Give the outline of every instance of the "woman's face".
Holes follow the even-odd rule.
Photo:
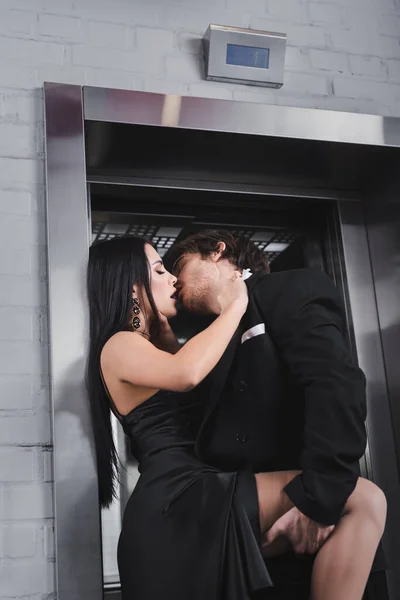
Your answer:
[[[168,318],[172,318],[177,314],[175,294],[176,290],[174,286],[177,280],[174,276],[165,269],[162,260],[155,249],[150,244],[145,244],[145,250],[150,267],[150,283],[151,289],[156,306],[159,311]],[[148,301],[146,301],[147,308],[151,314],[151,309]]]

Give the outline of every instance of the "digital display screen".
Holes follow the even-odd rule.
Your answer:
[[[238,66],[253,67],[265,69],[269,69],[269,56],[270,50],[267,48],[263,48],[230,44],[227,44],[227,50],[226,63],[232,65]]]

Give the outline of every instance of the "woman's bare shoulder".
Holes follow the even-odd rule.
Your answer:
[[[120,331],[111,336],[104,345],[101,354],[103,358],[115,356],[126,350],[131,350],[137,348],[143,349],[149,343],[146,339],[134,332],[126,331]]]
[[[144,337],[134,332],[125,331],[118,333],[111,337],[105,345],[100,358],[102,367],[121,381],[131,384],[139,388],[160,389],[169,389],[179,391],[185,391],[187,387],[186,379],[182,375],[182,368],[175,355],[170,354],[158,349]]]

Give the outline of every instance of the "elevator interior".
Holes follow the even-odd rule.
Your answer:
[[[261,136],[235,122],[235,110],[240,106],[241,115],[250,115],[262,109],[239,103],[184,98],[181,122],[177,127],[163,127],[158,119],[164,96],[88,89],[49,84],[47,91],[47,164],[50,259],[65,232],[62,263],[70,269],[72,259],[65,260],[67,249],[80,243],[83,251],[93,241],[121,235],[140,235],[152,241],[168,268],[172,267],[175,243],[194,232],[209,228],[224,228],[251,239],[269,256],[272,271],[306,267],[324,270],[337,285],[346,307],[348,341],[353,355],[368,376],[368,449],[360,464],[361,473],[382,485],[389,502],[388,528],[384,542],[388,567],[371,578],[366,597],[370,600],[400,599],[400,582],[396,567],[400,560],[400,497],[398,460],[400,445],[400,413],[396,403],[397,381],[390,372],[393,359],[393,344],[385,338],[385,324],[400,325],[400,311],[388,304],[399,284],[396,262],[400,249],[393,227],[399,215],[397,167],[400,155],[400,134],[395,145],[393,129],[388,129],[392,143],[362,143],[366,134],[358,124],[338,141],[331,130],[335,117],[327,112],[290,109],[281,115],[277,106],[273,108],[284,125],[259,124]],[[139,475],[119,425],[114,423],[115,438],[126,472],[122,472],[120,499],[109,511],[102,511],[102,586],[105,597],[118,598],[118,577],[115,558],[116,543],[124,507]],[[177,336],[183,342],[206,325],[207,319],[180,314],[171,322]],[[66,537],[67,522],[55,523],[59,530],[58,552],[72,565],[80,548]],[[55,453],[61,474],[67,462],[61,453],[63,432],[55,398],[54,404],[55,426]],[[87,565],[82,584],[69,598],[98,600],[93,583],[87,574],[92,567]],[[82,226],[75,216],[85,203],[88,237],[71,230]],[[313,136],[295,135],[293,124],[299,118],[309,123]],[[91,462],[87,469],[93,484],[82,513],[88,521],[89,498],[94,499],[96,478]],[[54,304],[51,325],[52,340],[56,341],[58,305]],[[77,191],[82,196],[71,213],[65,205]],[[63,108],[73,125],[59,131]],[[59,493],[56,505],[66,515],[66,502]],[[51,238],[51,223],[58,225],[57,237]],[[321,122],[330,124],[322,135],[318,134]],[[67,568],[59,563],[60,582]],[[99,534],[95,524],[91,530],[92,540]],[[86,521],[77,517],[76,532]],[[62,186],[60,172],[64,163],[66,171]],[[50,286],[55,269],[50,260]],[[57,354],[57,347],[53,347],[53,365]],[[277,135],[279,127],[289,135]],[[266,116],[271,107],[262,106]],[[397,119],[390,124],[400,129]],[[69,195],[63,190],[69,181]],[[77,103],[82,112],[78,119]],[[66,383],[60,378],[59,388]],[[74,481],[69,471],[67,479]]]
[[[335,148],[302,141],[298,143],[233,134],[131,125],[90,122],[86,130],[87,172],[91,210],[92,241],[127,235],[140,235],[153,243],[169,269],[173,265],[175,244],[194,232],[210,228],[223,228],[250,239],[267,254],[272,271],[308,267],[321,269],[333,278],[345,295],[346,279],[340,236],[335,224],[339,218],[338,202],[362,203],[362,198],[374,184],[377,162],[392,160],[390,150],[385,157],[374,148],[366,149],[362,158],[353,146]],[[137,468],[116,422],[116,436],[126,469],[122,474],[120,495],[121,499],[116,513],[120,518],[138,476]],[[115,561],[117,533],[121,526],[121,519],[114,519],[114,544],[107,545],[107,516],[103,514],[103,556],[114,557],[114,568],[103,565],[106,590],[119,588]],[[184,342],[207,323],[207,319],[181,313],[171,324],[180,340]],[[349,342],[356,357],[349,311],[348,324]],[[363,475],[368,475],[370,465],[364,460],[361,466]]]

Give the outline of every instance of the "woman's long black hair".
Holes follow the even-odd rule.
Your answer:
[[[154,325],[156,330],[159,326],[158,314],[151,291],[149,269],[149,265],[145,251],[146,240],[138,237],[121,237],[111,240],[94,243],[90,248],[87,275],[87,290],[89,306],[90,334],[86,379],[94,435],[99,487],[100,504],[102,508],[108,507],[117,496],[116,491],[119,469],[119,461],[112,434],[110,402],[101,379],[100,370],[100,356],[105,343],[117,332],[131,330],[132,310],[132,293],[135,285],[135,291],[145,291],[155,317]],[[139,316],[143,319],[143,311]]]

